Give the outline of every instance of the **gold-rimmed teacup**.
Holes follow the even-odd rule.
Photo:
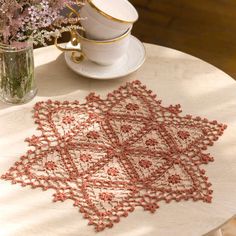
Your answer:
[[[132,4],[127,0],[85,0],[84,6],[80,9],[80,16],[85,19],[81,20],[81,24],[85,30],[87,37],[97,40],[107,40],[111,39],[116,38],[124,34],[128,29],[132,28],[134,22],[138,21],[138,14],[136,10]]]
[[[84,58],[86,58],[91,61],[101,65],[107,66],[113,64],[123,57],[126,53],[129,46],[130,39],[131,33],[131,27],[122,35],[118,37],[108,40],[97,40],[91,39],[86,36],[85,37],[83,32],[71,31],[71,45],[74,47],[67,48],[69,47],[62,48],[57,42],[57,37],[55,41],[55,44],[57,48],[63,51],[68,51],[72,52],[71,60],[76,63],[80,63]]]

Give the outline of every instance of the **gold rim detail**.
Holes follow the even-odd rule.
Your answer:
[[[117,41],[119,41],[130,35],[131,35],[131,31],[132,27],[130,27],[125,34],[121,35],[121,36],[110,40],[106,40],[102,41],[89,39],[80,34],[78,34],[79,38],[80,38],[85,41],[95,44],[109,44],[113,43]]]
[[[116,21],[122,23],[127,23],[125,24],[129,23],[133,23],[137,21],[138,20],[138,16],[136,20],[132,21],[128,21],[119,19],[112,16],[106,13],[97,7],[92,1],[93,0],[87,0],[87,1],[92,8],[93,8],[99,13],[105,17],[111,20]]]

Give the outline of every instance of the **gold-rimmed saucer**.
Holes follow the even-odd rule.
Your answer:
[[[114,79],[126,76],[138,70],[142,66],[145,61],[146,55],[146,51],[143,43],[139,41],[136,37],[132,36],[131,35],[130,44],[126,54],[117,62],[111,65],[107,66],[103,66],[95,63],[85,58],[81,63],[76,63],[71,60],[71,52],[65,52],[65,59],[68,67],[76,73],[85,77],[104,80],[107,79]],[[71,47],[70,43],[68,43],[67,47]]]

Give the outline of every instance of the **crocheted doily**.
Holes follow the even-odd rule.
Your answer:
[[[34,108],[34,119],[42,135],[32,137],[25,140],[33,147],[16,162],[2,178],[25,186],[29,185],[34,188],[39,187],[45,190],[54,188],[53,201],[73,200],[74,204],[89,222],[99,231],[118,222],[123,215],[125,217],[139,205],[148,211],[155,212],[160,201],[168,202],[172,201],[189,200],[211,202],[212,194],[211,186],[201,165],[213,161],[213,157],[203,151],[222,135],[226,125],[189,115],[181,116],[180,105],[163,107],[160,100],[155,100],[156,96],[138,81],[134,81],[109,94],[106,99],[102,99],[93,93],[88,96],[86,104],[81,104],[77,101],[73,102],[50,101],[37,103]]]

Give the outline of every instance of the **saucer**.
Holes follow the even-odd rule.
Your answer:
[[[144,62],[146,57],[146,53],[144,45],[135,37],[131,36],[129,47],[126,54],[118,61],[111,65],[107,66],[103,66],[90,61],[86,58],[81,62],[79,64],[75,63],[71,60],[71,52],[65,52],[65,58],[66,62],[70,69],[76,73],[85,77],[96,79],[114,79],[126,76],[134,72],[140,68]],[[66,47],[71,49],[71,45],[69,42]]]

